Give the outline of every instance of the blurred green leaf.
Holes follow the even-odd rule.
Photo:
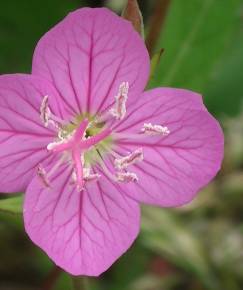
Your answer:
[[[11,197],[3,199],[0,199],[0,211],[15,214],[20,214],[22,213],[23,195],[21,195],[19,196]]]
[[[164,51],[164,49],[160,49],[157,53],[154,54],[151,60],[150,69],[150,75],[148,87],[150,87],[150,83],[153,79],[158,68],[161,58],[162,55]]]
[[[110,285],[105,288],[106,290],[110,289],[123,290],[127,289],[128,285],[132,283],[136,279],[142,275],[143,275],[147,268],[150,260],[150,257],[148,252],[144,250],[144,246],[140,244],[140,239],[137,239],[133,245],[132,245],[131,249],[124,254],[119,259],[110,269],[104,276],[104,280],[105,278]],[[100,290],[99,284],[98,282],[97,289]],[[127,265],[130,265],[128,270]]]
[[[131,284],[128,289],[131,290],[151,290],[151,289],[155,290],[159,290],[174,289],[178,284],[182,282],[183,278],[178,275],[178,273],[174,273],[165,275],[156,275],[152,273],[145,273],[138,278],[134,280]]]
[[[30,72],[31,70],[32,55],[37,42],[40,38],[46,32],[59,21],[63,18],[71,11],[79,7],[82,3],[82,1],[65,1],[53,0],[33,1],[25,0],[21,1],[15,0],[9,1],[1,1],[0,18],[0,46],[1,50],[0,59],[0,73]]]
[[[59,278],[53,290],[65,290],[74,288],[72,286],[72,282],[70,278],[70,275],[66,274],[68,273],[63,272]]]
[[[185,270],[194,274],[200,279],[202,284],[206,285],[210,289],[217,290],[217,282],[213,279],[212,270],[206,258],[206,254],[200,241],[197,237],[195,237],[191,231],[181,224],[173,212],[163,209],[159,209],[147,207],[143,209],[143,224],[142,222],[143,237],[142,242],[151,250],[165,257],[176,265]]]
[[[215,77],[215,70],[218,66],[221,60],[223,63],[230,55],[225,55],[226,51],[232,56],[234,52],[228,49],[232,42],[237,43],[242,35],[236,35],[236,31],[240,26],[240,9],[242,4],[242,0],[197,0],[189,1],[173,0],[171,5],[164,29],[161,34],[158,44],[158,48],[165,47],[165,53],[157,71],[156,76],[153,82],[153,86],[170,86],[186,88],[198,91],[204,94],[208,91],[207,86],[209,81]],[[225,109],[228,113],[232,107],[228,108],[223,106],[217,107],[219,100],[220,90],[214,90],[213,94],[205,95],[205,99],[210,109],[213,108],[217,112]],[[235,104],[239,104],[240,98],[239,94],[235,94]],[[243,91],[242,81],[239,85]],[[225,73],[225,78],[230,77]],[[242,57],[239,54],[237,60]],[[236,75],[232,74],[231,79]],[[222,82],[218,81],[219,85]]]
[[[221,60],[218,64],[213,72],[210,80],[205,88],[205,95],[210,105],[211,110],[215,112],[223,112],[232,115],[234,115],[239,112],[242,107],[243,103],[243,61],[243,25],[239,29],[241,30],[236,33],[234,39],[224,54]]]

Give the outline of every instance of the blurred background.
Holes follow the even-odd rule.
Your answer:
[[[99,279],[89,279],[89,289],[94,290],[243,290],[243,284],[243,0],[142,0],[138,1],[144,17],[146,42],[151,56],[163,47],[164,51],[149,87],[170,86],[190,89],[201,93],[208,108],[220,121],[225,131],[226,140],[224,165],[222,170],[215,180],[199,194],[197,198],[188,206],[176,209],[159,209],[144,207],[141,233],[133,247]],[[70,11],[82,6],[106,6],[120,14],[126,4],[126,0],[103,1],[85,0],[44,0],[40,1],[22,0],[0,1],[0,74],[19,72],[30,72],[33,50],[39,38]],[[13,214],[10,208],[19,204],[19,213],[21,212],[21,200],[15,199],[12,204],[0,198],[0,290],[67,290],[72,289],[69,277],[49,261],[46,255],[31,243],[24,232],[21,214]]]

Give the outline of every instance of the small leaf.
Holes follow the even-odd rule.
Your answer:
[[[5,212],[13,214],[20,214],[22,213],[23,195],[20,195],[16,196],[3,199],[0,200],[0,212]]]
[[[240,13],[242,5],[242,0],[206,0],[204,1],[198,0],[192,1],[172,1],[158,41],[158,48],[164,47],[166,51],[162,61],[159,65],[152,82],[153,87],[167,86],[185,88],[197,91],[204,95],[204,99],[208,107],[214,113],[229,112],[237,112],[242,96],[242,29],[240,29],[241,18]]]
[[[144,30],[143,17],[138,4],[137,0],[128,0],[127,4],[122,14],[122,16],[125,20],[126,19],[132,23],[135,30],[144,38]]]
[[[156,72],[156,68],[157,69],[160,62],[161,57],[164,51],[164,49],[163,48],[158,51],[158,52],[154,54],[151,60],[150,71],[150,76],[149,81],[151,81],[154,77]]]

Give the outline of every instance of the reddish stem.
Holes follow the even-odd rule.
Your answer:
[[[156,47],[156,45],[160,36],[167,14],[170,3],[170,0],[158,0],[157,3],[154,8],[154,12],[150,21],[150,26],[146,41],[146,43],[150,56],[152,56]]]
[[[41,288],[41,290],[52,290],[57,281],[59,277],[62,272],[62,271],[59,267],[55,266],[54,266],[52,270],[50,271],[43,284]]]

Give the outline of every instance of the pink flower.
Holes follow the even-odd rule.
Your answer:
[[[98,275],[104,271],[131,246],[139,231],[140,213],[139,204],[144,203],[166,207],[175,207],[190,202],[198,191],[214,177],[220,168],[223,155],[223,135],[218,123],[208,112],[203,104],[201,96],[193,92],[179,89],[163,88],[155,89],[142,93],[148,80],[150,63],[148,53],[142,40],[129,23],[106,9],[94,9],[84,8],[71,13],[40,40],[34,54],[32,75],[4,75],[0,77],[0,191],[8,193],[26,191],[24,206],[24,219],[26,231],[31,239],[46,252],[55,263],[73,275]]]

